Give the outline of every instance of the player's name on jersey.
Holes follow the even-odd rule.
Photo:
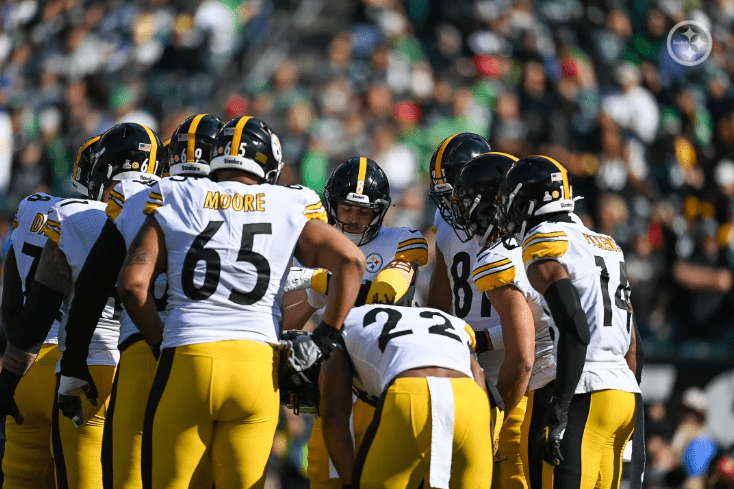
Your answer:
[[[588,243],[593,245],[601,249],[612,251],[621,252],[622,250],[611,237],[590,235],[585,233],[583,235]]]
[[[44,234],[43,227],[46,218],[43,214],[37,213],[34,218],[31,224],[30,229],[30,233],[36,233],[40,235]]]
[[[232,195],[224,193],[208,191],[205,198],[204,209],[225,210],[231,208],[235,211],[254,212],[265,212],[265,193],[259,193],[255,195],[249,194],[240,194],[236,193]]]

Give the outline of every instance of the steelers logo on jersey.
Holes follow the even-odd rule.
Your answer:
[[[380,254],[376,253],[370,253],[366,258],[366,270],[371,273],[379,271],[382,267],[383,263],[383,259]]]

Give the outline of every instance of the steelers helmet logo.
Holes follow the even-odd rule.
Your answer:
[[[379,271],[382,267],[383,263],[383,259],[380,254],[376,253],[370,253],[366,258],[366,271],[372,273]]]
[[[278,162],[282,161],[282,148],[279,139],[276,134],[271,134],[271,146],[272,152],[275,158]]]

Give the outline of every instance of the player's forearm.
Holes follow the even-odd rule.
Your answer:
[[[500,370],[497,385],[497,389],[502,397],[505,404],[506,412],[509,413],[521,401],[527,390],[532,371],[532,362],[516,358],[506,355]]]
[[[46,243],[40,258],[36,274],[34,280],[60,293],[66,298],[72,290],[72,274],[64,253],[50,238]]]
[[[14,331],[23,308],[23,303],[22,282],[18,270],[13,247],[11,245],[6,261],[4,270],[2,299],[1,310],[2,323],[5,330],[6,338],[10,338]]]
[[[144,294],[138,289],[133,289],[124,295],[120,293],[121,299],[130,318],[143,335],[148,343],[152,345],[159,344],[162,342],[163,323],[157,310],[153,294],[146,290]]]
[[[324,440],[329,456],[333,463],[338,473],[343,484],[351,484],[355,459],[354,444],[349,427],[349,417],[340,416],[339,418],[329,417],[323,417],[323,432]]]
[[[333,266],[328,268],[331,272],[331,278],[329,286],[329,293],[326,307],[324,312],[323,321],[331,326],[340,328],[344,320],[357,299],[365,269],[365,257],[357,248],[357,253],[344,253],[339,261]]]

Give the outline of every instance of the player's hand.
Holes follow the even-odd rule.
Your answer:
[[[58,402],[59,408],[63,415],[71,419],[76,427],[82,426],[85,422],[82,407],[80,395],[85,395],[92,405],[96,406],[98,402],[98,392],[87,367],[86,372],[79,373],[79,377],[75,377],[67,376],[62,374],[60,378],[58,392]]]
[[[563,401],[553,396],[551,402],[552,412],[548,423],[539,434],[537,441],[537,447],[543,459],[547,462],[553,465],[559,465],[564,461],[560,448],[561,443],[567,426],[570,401]]]
[[[162,343],[153,344],[149,343],[146,341],[147,345],[149,346],[154,357],[157,362],[160,358],[161,352],[161,347]]]
[[[320,349],[325,360],[330,356],[331,352],[338,348],[343,348],[343,340],[341,332],[322,321],[313,331],[311,337],[313,341],[318,347]]]
[[[14,399],[14,393],[21,376],[11,373],[9,370],[5,369],[0,372],[0,417],[12,416],[15,421],[19,425],[23,423],[24,419],[20,413],[17,405]]]
[[[284,292],[288,292],[306,289],[310,288],[313,276],[316,270],[312,269],[297,267],[291,267],[284,288]]]

